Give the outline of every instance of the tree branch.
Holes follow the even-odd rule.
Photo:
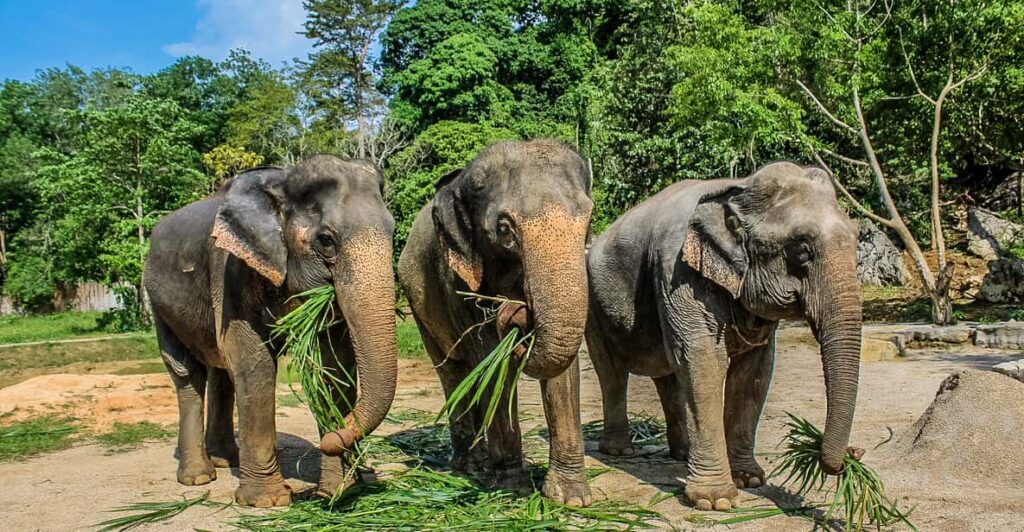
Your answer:
[[[835,124],[845,130],[855,135],[859,133],[857,130],[845,122],[833,115],[805,84],[799,80],[795,80],[796,82],[810,99],[814,102],[821,112]]]

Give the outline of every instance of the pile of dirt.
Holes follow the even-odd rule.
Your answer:
[[[114,422],[133,423],[148,421],[160,424],[171,424],[177,421],[177,402],[172,384],[168,374],[119,376],[111,375],[90,375],[56,374],[36,377],[15,385],[0,389],[0,416],[5,416],[5,421],[16,421],[44,414],[71,416],[84,421],[100,432],[106,431]]]
[[[933,402],[916,423],[895,437],[893,441],[879,450],[883,461],[888,463],[885,469],[920,481],[933,481],[945,487],[989,486],[1009,495],[1010,490],[1020,494],[1024,487],[1024,384],[1004,375],[988,371],[964,370],[950,375],[941,384]]]

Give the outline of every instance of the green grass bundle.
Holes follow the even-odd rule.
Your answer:
[[[344,416],[334,398],[336,392],[338,397],[347,397],[342,392],[345,388],[354,387],[355,382],[351,375],[343,374],[344,379],[339,378],[323,365],[319,334],[339,321],[335,308],[335,291],[333,286],[325,285],[300,293],[292,298],[304,300],[298,307],[276,321],[270,335],[275,339],[282,339],[289,359],[287,372],[298,377],[302,390],[302,395],[295,394],[301,401],[307,404],[319,425],[330,430],[344,427]]]
[[[842,471],[837,475],[832,501],[825,507],[825,521],[838,517],[844,518],[847,530],[862,530],[866,524],[873,524],[878,528],[900,522],[912,529],[916,530],[909,520],[910,510],[905,512],[899,509],[896,503],[885,496],[883,480],[875,471],[851,455],[845,454]],[[827,476],[820,466],[824,436],[822,431],[806,420],[787,413],[790,419],[785,425],[790,429],[783,441],[785,449],[772,473],[772,477],[786,475],[783,486],[792,482],[798,484],[797,493],[802,496],[812,492],[820,492],[825,487]]]
[[[397,473],[394,477],[375,484],[359,485],[344,493],[337,501],[313,500],[295,503],[288,510],[270,514],[242,516],[237,524],[240,529],[256,531],[295,530],[611,530],[653,528],[660,518],[658,513],[635,506],[609,501],[599,501],[589,508],[574,508],[548,500],[537,492],[522,497],[510,492],[484,489],[468,479],[419,467]]]
[[[437,422],[444,418],[459,419],[478,405],[486,398],[487,402],[483,422],[474,439],[474,446],[482,440],[487,429],[493,421],[507,385],[509,400],[508,415],[511,420],[513,405],[512,401],[518,382],[534,344],[535,336],[533,330],[524,334],[519,328],[513,326],[497,345],[466,377],[449,396],[438,414]],[[482,301],[504,304],[506,303],[523,304],[522,302],[501,298],[496,298],[470,293],[459,292],[459,294]],[[522,346],[527,346],[512,379],[508,379],[516,350]],[[463,337],[475,328],[494,321],[494,309],[481,308],[485,311],[486,319],[465,333]],[[460,404],[465,405],[457,412]]]

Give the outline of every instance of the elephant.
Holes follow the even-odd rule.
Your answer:
[[[334,376],[357,375],[358,386],[333,393],[346,417],[344,427],[332,432],[321,426],[322,471],[318,490],[329,495],[344,489],[352,475],[346,473],[342,452],[379,425],[393,402],[397,377],[397,357],[392,240],[395,224],[382,198],[383,176],[373,163],[318,154],[291,168],[264,167],[241,172],[215,194],[166,215],[153,229],[144,275],[160,352],[176,389],[180,417],[177,480],[186,485],[204,484],[216,479],[216,467],[239,466],[240,481],[234,497],[239,504],[263,507],[289,504],[292,496],[280,472],[276,451],[275,402],[277,359],[284,347],[271,334],[270,323],[299,304],[292,296],[319,286],[333,285],[341,320],[320,334],[322,363]],[[235,443],[232,414],[237,391],[239,445]],[[204,401],[208,409],[204,425]]]
[[[854,414],[859,377],[862,310],[855,265],[856,231],[838,204],[829,175],[821,169],[781,161],[762,167],[746,178],[677,182],[630,210],[593,241],[587,260],[590,283],[590,307],[586,336],[590,356],[602,389],[604,427],[598,450],[610,455],[631,454],[626,398],[629,373],[652,377],[665,415],[671,456],[686,461],[685,496],[700,510],[727,510],[734,506],[738,488],[757,488],[765,483],[765,474],[754,456],[756,429],[765,403],[774,365],[776,328],[781,319],[806,320],[820,346],[826,389],[827,414],[820,464],[825,472],[836,475],[842,467]]]
[[[588,293],[585,260],[585,248],[592,206],[588,166],[576,152],[556,140],[498,142],[485,148],[466,167],[449,173],[437,183],[435,197],[417,214],[398,264],[399,282],[406,295],[426,348],[434,363],[446,398],[512,326],[535,331],[535,341],[522,369],[525,374],[539,380],[550,439],[550,467],[541,491],[549,498],[579,507],[591,504],[592,498],[585,474],[579,399],[579,368],[577,358],[586,322]],[[480,445],[474,445],[474,436],[481,429],[484,406],[465,412],[464,404],[458,404],[450,420],[453,469],[472,474],[488,472],[499,486],[520,489],[531,486],[524,468],[516,397],[506,385],[496,415]],[[466,290],[483,295],[508,297],[526,304],[507,303],[499,309],[496,326],[470,329],[485,319],[477,303],[457,293]],[[513,378],[524,354],[521,348],[516,354],[508,379]]]

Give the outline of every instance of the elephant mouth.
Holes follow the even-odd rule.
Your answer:
[[[499,306],[496,316],[495,322],[499,338],[503,338],[514,328],[519,329],[521,334],[525,334],[533,329],[533,313],[528,306],[522,303],[513,301],[507,301]],[[525,344],[519,344],[515,349],[514,353],[517,358],[522,358],[526,353],[527,348]]]

